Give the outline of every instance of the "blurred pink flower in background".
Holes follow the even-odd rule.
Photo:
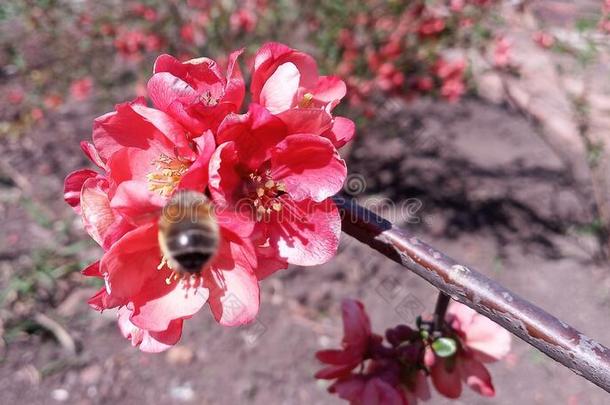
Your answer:
[[[82,101],[86,99],[90,96],[93,89],[93,80],[89,75],[80,79],[73,81],[70,86],[70,92],[72,97],[76,100]]]

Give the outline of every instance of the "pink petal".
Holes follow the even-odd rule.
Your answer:
[[[298,201],[308,198],[320,202],[340,191],[347,173],[346,165],[333,146],[327,139],[313,135],[305,134],[291,135],[281,142],[272,153],[272,175],[275,181],[281,181],[292,198]]]
[[[71,173],[65,178],[64,185],[64,199],[78,214],[81,211],[80,206],[81,191],[84,183],[87,179],[97,177],[98,173],[92,170],[86,169],[78,170]]]
[[[301,76],[300,86],[306,88],[311,88],[315,87],[318,77],[318,72],[316,62],[310,55],[296,51],[282,44],[270,42],[262,46],[257,52],[255,56],[251,86],[252,99],[255,104],[259,102],[262,89],[269,77],[272,76],[278,66],[282,64],[290,62],[296,66]]]
[[[239,110],[243,101],[245,94],[245,83],[242,76],[241,71],[237,62],[238,57],[243,53],[244,49],[243,48],[233,52],[229,56],[226,77],[225,95],[224,93],[223,101],[234,105],[234,111]]]
[[[332,128],[321,135],[330,140],[337,149],[342,147],[353,139],[355,132],[355,124],[350,120],[346,118],[338,116],[334,118]]]
[[[464,382],[472,389],[481,395],[489,397],[492,397],[496,394],[492,383],[491,376],[485,366],[480,362],[474,359],[468,358],[459,358],[457,366]]]
[[[336,205],[329,199],[319,203],[312,200],[305,200],[298,202],[287,200],[280,214],[281,218],[269,225],[271,244],[277,244],[280,256],[286,259],[289,263],[304,266],[311,266],[325,263],[335,256],[338,247],[341,228],[341,220]]]
[[[330,108],[334,107],[346,94],[346,86],[343,80],[334,76],[320,76],[316,86],[311,92],[314,96],[314,100],[325,105],[330,103]]]
[[[132,224],[139,225],[156,220],[159,216],[166,202],[164,198],[156,193],[149,191],[146,184],[138,181],[131,180],[120,183],[110,203],[111,208],[129,220]]]
[[[157,239],[157,223],[151,223],[139,227],[127,233],[114,244],[110,248],[104,255],[100,263],[100,270],[106,279],[107,288],[112,296],[129,299],[139,293],[148,280],[159,275],[157,267],[161,260],[160,250]]]
[[[152,332],[138,328],[129,320],[131,312],[127,307],[121,307],[118,312],[118,325],[124,337],[131,340],[133,346],[138,346],[140,350],[145,352],[156,353],[162,352],[170,348],[180,340],[182,332],[183,319],[181,319],[171,322],[166,330],[158,332]]]
[[[510,333],[482,315],[480,315],[475,318],[466,332],[466,343],[467,347],[475,351],[475,356],[480,360],[486,362],[491,362],[499,360],[507,356],[511,349],[511,337]]]
[[[81,194],[80,205],[83,222],[85,229],[96,242],[106,250],[114,241],[119,239],[130,227],[122,217],[111,208],[107,193],[107,181],[99,177],[97,178],[89,178],[84,182]]]
[[[147,121],[151,123],[166,139],[162,139],[161,142],[165,145],[175,146],[180,150],[180,155],[186,158],[192,158],[194,154],[190,149],[189,140],[183,127],[170,116],[164,112],[138,104],[133,104],[132,106],[133,110]],[[166,143],[169,139],[170,144]]]
[[[188,102],[196,102],[197,94],[191,86],[179,78],[167,72],[160,72],[153,75],[147,84],[148,94],[157,109],[170,113],[172,104],[179,100]]]
[[[260,103],[264,106],[273,114],[277,114],[286,110],[290,109],[293,105],[299,87],[300,75],[297,67],[293,64],[289,62],[280,65],[265,83],[261,91],[260,98]]]
[[[330,114],[323,110],[318,109],[300,108],[292,108],[277,115],[286,125],[288,135],[289,134],[308,133],[316,135],[321,135],[331,130],[332,124],[332,118]]]
[[[168,328],[171,322],[178,319],[193,316],[208,300],[208,290],[200,286],[191,284],[187,278],[167,283],[166,278],[173,274],[168,269],[164,269],[159,271],[156,277],[149,279],[140,293],[133,297],[132,301],[134,307],[131,322],[140,328],[152,331],[162,331]]]
[[[209,304],[214,316],[219,323],[226,326],[235,326],[247,323],[253,320],[257,316],[259,305],[259,289],[257,279],[252,269],[255,264],[251,261],[256,259],[252,250],[235,240],[229,240],[229,236],[224,233],[218,255],[211,265],[210,270],[204,272],[205,285],[209,290]]]
[[[81,148],[90,161],[99,167],[105,170],[106,169],[105,162],[101,158],[98,153],[93,144],[83,141],[79,144]]]

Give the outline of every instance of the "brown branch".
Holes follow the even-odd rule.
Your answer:
[[[405,230],[394,227],[390,222],[360,206],[355,201],[336,195],[335,201],[341,213],[344,232],[364,243],[423,278],[444,293],[484,315],[545,354],[610,393],[610,349],[587,337],[575,329],[473,269],[459,263],[433,248]]]

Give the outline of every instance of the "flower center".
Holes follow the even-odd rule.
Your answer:
[[[190,166],[190,162],[180,157],[170,157],[162,153],[156,160],[153,160],[152,164],[156,170],[148,174],[146,177],[148,181],[148,189],[152,191],[156,192],[162,196],[167,197],[174,191],[183,175],[184,175]]]
[[[264,174],[251,173],[249,177],[251,180],[252,190],[250,197],[256,210],[256,217],[257,221],[261,221],[265,215],[270,215],[273,211],[278,212],[282,210],[282,201],[280,197],[287,192],[283,183],[274,181],[271,177],[271,173],[268,169]]]
[[[299,104],[299,107],[303,108],[307,108],[311,106],[314,96],[313,94],[308,92],[304,94],[302,99]]]

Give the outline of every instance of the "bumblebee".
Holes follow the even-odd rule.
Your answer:
[[[170,269],[183,275],[198,275],[217,253],[220,239],[219,227],[214,214],[214,208],[210,200],[204,194],[188,190],[184,190],[176,192],[166,205],[159,220],[158,240],[164,260]]]

